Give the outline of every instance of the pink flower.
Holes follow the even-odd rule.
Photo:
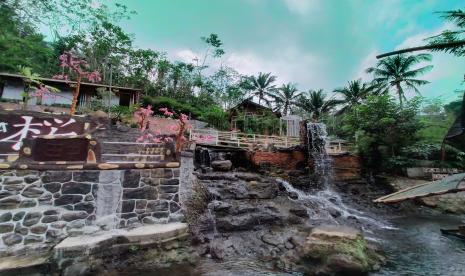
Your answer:
[[[42,97],[46,95],[47,93],[51,93],[50,92],[47,87],[46,87],[42,85],[39,85],[41,86],[37,89],[36,89],[34,93],[31,93],[31,96],[36,97]]]
[[[176,125],[172,125],[169,127],[169,131],[170,130],[174,132],[175,132],[179,130],[179,126]]]
[[[87,78],[90,82],[94,83],[96,82],[100,82],[101,80],[100,73],[96,71],[88,73]]]

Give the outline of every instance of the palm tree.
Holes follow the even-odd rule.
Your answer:
[[[264,97],[269,96],[270,96],[276,88],[272,83],[276,81],[276,76],[271,75],[271,73],[264,73],[260,72],[258,76],[259,77],[251,76],[248,79],[248,87],[252,92],[252,96],[254,96],[258,97],[259,101],[259,105],[262,99],[263,100],[268,104],[269,104],[269,100]]]
[[[343,106],[338,112],[338,114],[344,113],[346,111],[359,104],[371,94],[378,94],[379,88],[376,83],[363,83],[361,79],[353,81],[349,81],[347,86],[342,88],[337,88],[333,92],[341,94],[343,98],[339,101]]]
[[[333,108],[337,105],[340,101],[332,99],[326,99],[326,95],[321,88],[320,90],[310,90],[306,93],[300,95],[297,105],[301,108],[306,112],[310,114],[313,121],[318,121],[321,116],[322,115],[329,112]]]
[[[280,88],[276,89],[270,96],[272,97],[274,102],[276,105],[276,109],[278,110],[282,110],[283,115],[287,115],[289,111],[293,110],[291,108],[295,103],[296,99],[298,98],[300,94],[297,89],[295,85],[296,84],[288,83],[287,84],[283,84]]]
[[[419,76],[432,69],[432,65],[425,66],[414,69],[411,68],[422,61],[431,61],[431,54],[405,55],[401,54],[392,57],[388,57],[383,59],[378,62],[377,67],[370,67],[365,71],[369,73],[373,73],[375,83],[384,84],[395,88],[399,98],[400,104],[402,105],[403,100],[406,100],[404,89],[409,89],[413,90],[417,93],[420,94],[417,87],[423,85],[430,83],[425,80],[415,79]]]

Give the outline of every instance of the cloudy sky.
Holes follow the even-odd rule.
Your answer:
[[[165,51],[170,58],[190,62],[205,49],[199,37],[214,33],[218,34],[223,42],[226,54],[221,62],[244,74],[255,74],[259,72],[271,72],[278,77],[279,83],[288,82],[297,83],[299,89],[304,90],[322,88],[329,92],[335,88],[343,86],[350,80],[361,78],[368,80],[369,76],[363,72],[367,67],[376,65],[376,54],[401,48],[421,45],[424,38],[438,33],[451,25],[442,21],[434,12],[454,9],[465,8],[462,0],[263,0],[119,0],[138,13],[122,24],[125,30],[135,34],[135,42],[138,47]],[[465,58],[459,58],[446,54],[439,53],[433,55],[433,70],[422,77],[432,83],[421,88],[422,94],[427,97],[440,97],[445,101],[455,100],[459,94],[453,91],[464,87],[462,83],[465,71]]]

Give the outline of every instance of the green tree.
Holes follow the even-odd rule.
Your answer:
[[[365,102],[354,107],[347,115],[344,119],[343,128],[354,137],[358,150],[364,161],[366,166],[376,171],[384,169],[392,168],[391,160],[400,154],[403,147],[413,144],[418,138],[418,130],[423,127],[417,115],[419,111],[420,103],[420,98],[415,98],[408,102],[403,106],[397,103],[393,98],[388,95],[382,95],[380,96],[369,96]]]
[[[386,85],[395,88],[401,105],[406,98],[405,93],[405,89],[414,90],[418,95],[420,93],[417,87],[430,83],[428,81],[417,79],[418,76],[422,75],[432,69],[433,65],[429,65],[414,69],[412,68],[420,62],[431,61],[431,55],[427,54],[410,55],[408,56],[403,54],[385,58],[378,61],[377,67],[371,67],[366,70],[369,73],[373,73],[375,82],[377,83]]]
[[[273,91],[274,92],[270,95],[273,100],[275,104],[276,109],[282,111],[282,115],[286,115],[290,112],[288,111],[292,112],[292,108],[296,103],[296,101],[300,95],[300,94],[297,89],[295,84],[291,83],[286,83],[288,84],[284,84],[279,88]]]
[[[362,103],[368,96],[373,94],[376,89],[376,85],[367,83],[363,83],[361,79],[353,81],[349,81],[347,86],[342,88],[338,88],[334,90],[335,93],[339,93],[343,97],[340,101],[342,108],[337,112],[340,114],[345,112]]]
[[[18,67],[28,67],[33,71],[42,74],[48,74],[52,67],[53,52],[44,40],[44,36],[38,33],[33,25],[26,21],[23,21],[18,11],[14,7],[7,5],[4,1],[0,5],[0,71],[6,72],[17,73]]]
[[[329,113],[336,105],[340,103],[338,100],[331,99],[327,99],[323,89],[317,90],[310,90],[305,93],[301,94],[296,104],[299,107],[310,116],[313,121],[319,121],[322,115]]]
[[[457,56],[465,56],[465,11],[459,9],[450,11],[440,12],[441,16],[444,20],[455,24],[455,29],[444,30],[441,34],[428,38],[429,46],[434,46],[429,50],[436,51],[442,51],[446,52],[451,53]]]
[[[276,76],[271,75],[271,73],[264,73],[260,72],[257,76],[250,76],[246,85],[247,89],[251,91],[251,95],[257,97],[259,100],[259,105],[263,99],[267,105],[269,101],[266,97],[272,95],[276,87],[273,83],[276,81]]]

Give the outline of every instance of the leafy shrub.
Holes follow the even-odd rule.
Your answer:
[[[174,99],[166,97],[155,97],[155,98],[148,96],[144,96],[142,99],[142,105],[145,106],[152,105],[153,110],[157,111],[161,108],[167,108],[176,112],[177,113],[183,113],[192,117],[196,118],[200,117],[201,113],[198,109],[191,106],[191,105],[179,102]]]

